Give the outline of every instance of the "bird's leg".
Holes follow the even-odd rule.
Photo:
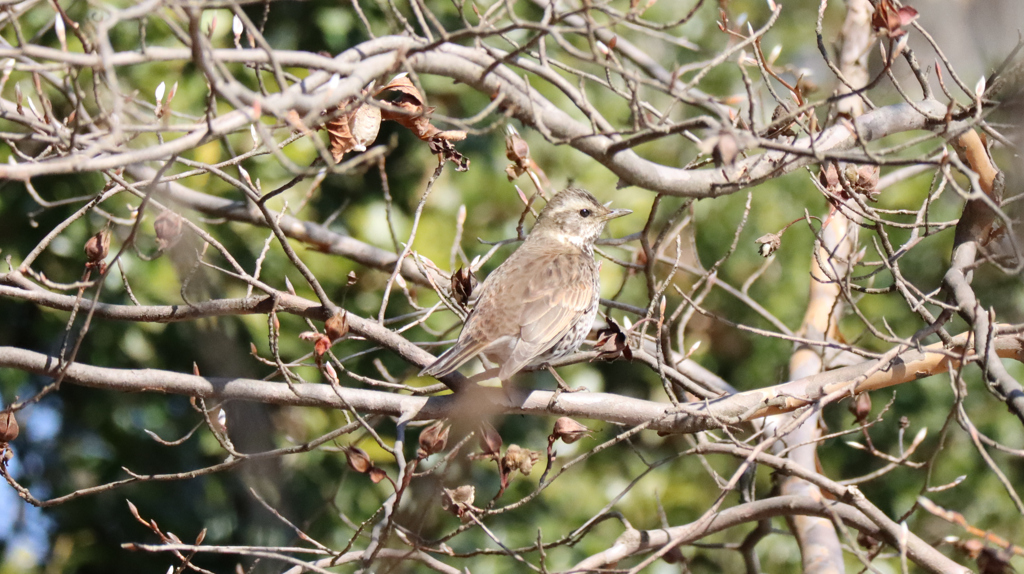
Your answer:
[[[562,379],[551,365],[545,363],[545,367],[554,377],[559,387],[558,391],[556,393],[566,392],[571,393],[589,390],[585,387],[581,386],[573,388],[568,386],[568,384]]]

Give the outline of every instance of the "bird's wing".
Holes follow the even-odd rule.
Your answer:
[[[426,376],[441,377],[451,373],[477,355],[485,348],[486,344],[470,336],[460,336],[458,342],[420,372],[420,376]]]
[[[529,364],[563,337],[587,311],[592,303],[594,287],[592,277],[579,266],[556,259],[549,273],[537,273],[523,295],[523,305],[519,320],[520,330],[519,338],[509,358],[501,367],[498,378],[505,380]]]
[[[469,315],[457,342],[454,346],[440,356],[430,365],[420,372],[420,376],[428,376],[440,377],[449,374],[482,352],[493,340],[505,333],[494,332],[495,319],[500,319],[501,305],[491,293],[491,287],[501,275],[500,268],[491,273],[475,292],[472,298],[475,306]],[[489,321],[486,317],[493,317]]]

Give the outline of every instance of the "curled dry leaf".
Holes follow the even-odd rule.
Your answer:
[[[909,6],[904,6],[897,9],[891,0],[880,0],[875,7],[871,22],[872,27],[879,35],[894,38],[900,37],[906,33],[905,27],[918,18],[919,14],[917,10]]]
[[[12,411],[8,410],[0,413],[0,444],[5,444],[16,439],[20,431],[19,425]]]
[[[585,437],[590,437],[591,433],[590,429],[571,418],[567,417],[561,417],[555,422],[551,436],[553,440],[561,440],[567,444],[571,444]]]
[[[324,127],[328,131],[331,153],[336,162],[340,162],[346,153],[353,151],[365,151],[376,139],[379,132],[382,115],[381,109],[375,105],[366,102],[354,107],[354,99],[348,99],[340,103],[338,107],[338,115],[326,123]]]
[[[419,455],[425,457],[443,451],[445,448],[449,437],[450,427],[442,421],[438,421],[421,431],[419,438]]]
[[[451,289],[453,297],[458,305],[465,308],[469,301],[474,290],[478,283],[474,275],[467,269],[460,267],[451,277]]]
[[[361,448],[353,446],[348,446],[343,449],[346,455],[348,464],[351,469],[359,473],[368,473],[374,466],[368,454]]]
[[[594,349],[600,352],[595,359],[613,360],[621,356],[630,362],[633,357],[631,348],[629,347],[627,335],[621,329],[617,323],[609,317],[607,327],[598,331],[597,335],[598,339]]]
[[[833,195],[841,195],[843,190],[835,164],[830,163],[819,172],[819,181],[826,191]]]
[[[467,135],[465,131],[457,130],[442,131],[430,123],[429,116],[435,108],[425,106],[421,92],[405,74],[400,74],[376,92],[378,96],[386,92],[392,92],[398,95],[387,102],[398,110],[388,109],[382,111],[382,119],[395,121],[410,130],[420,139],[427,142],[433,152],[440,155],[444,161],[450,161],[455,164],[457,171],[466,171],[469,167],[469,160],[456,150],[452,142],[464,140]]]

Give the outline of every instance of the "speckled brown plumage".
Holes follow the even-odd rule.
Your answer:
[[[500,366],[498,377],[503,382],[525,367],[542,365],[576,351],[592,327],[597,311],[599,299],[599,264],[594,261],[593,246],[608,220],[628,214],[630,210],[612,210],[600,204],[586,190],[570,187],[554,196],[538,217],[537,223],[521,246],[503,263],[489,275],[479,289],[475,308],[468,318],[457,343],[423,371],[425,375],[444,376],[479,354]]]

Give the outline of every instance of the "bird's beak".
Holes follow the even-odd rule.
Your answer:
[[[605,221],[631,214],[633,210],[625,209],[615,209],[610,211],[604,216]]]

